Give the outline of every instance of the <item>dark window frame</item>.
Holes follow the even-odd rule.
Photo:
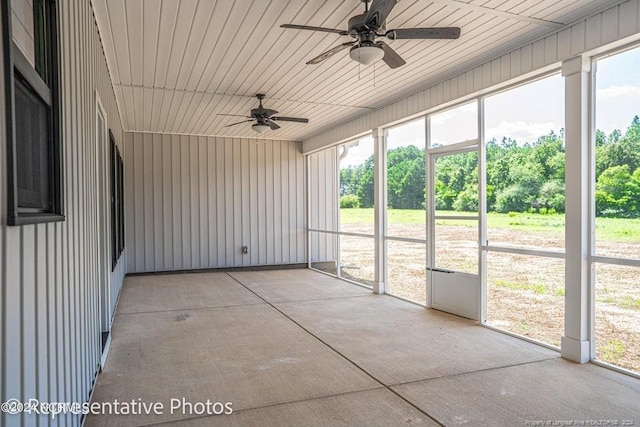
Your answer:
[[[124,165],[122,157],[115,141],[113,133],[109,129],[110,153],[110,191],[111,235],[112,261],[112,271],[114,270],[124,250],[124,178]]]
[[[44,41],[39,40],[34,43],[41,42],[39,46],[33,46],[37,51],[36,68],[30,63],[13,41],[11,22],[11,0],[0,0],[0,12],[2,16],[2,45],[4,64],[5,106],[7,153],[7,225],[18,225],[64,221],[62,178],[62,143],[60,123],[59,57],[58,48],[57,4],[54,0],[34,0],[34,14],[46,27],[48,39]],[[16,81],[33,96],[39,98],[47,108],[48,121],[47,162],[48,167],[47,186],[49,205],[47,209],[41,212],[19,206],[19,197],[17,169],[21,166],[17,164],[15,89]],[[36,14],[35,5],[41,6],[46,1],[47,16]],[[36,69],[37,67],[49,82],[44,81]],[[43,30],[34,22],[36,32]],[[46,54],[42,50],[42,43],[46,43]],[[47,64],[42,64],[43,57]],[[41,68],[46,66],[46,72]]]

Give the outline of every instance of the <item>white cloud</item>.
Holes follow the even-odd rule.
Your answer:
[[[501,121],[498,126],[486,129],[485,134],[486,140],[490,140],[495,137],[497,141],[501,141],[503,137],[511,138],[522,144],[526,142],[534,142],[541,136],[548,134],[552,130],[557,132],[561,129],[559,125],[551,121],[538,123],[527,123],[523,121]]]
[[[431,124],[435,126],[445,124],[450,120],[454,119],[458,119],[470,117],[474,117],[477,113],[477,106],[476,102],[471,102],[449,110],[439,113],[435,114],[431,116]]]
[[[621,103],[625,103],[640,102],[640,87],[627,85],[625,86],[614,86],[597,90],[596,95],[598,101]]]

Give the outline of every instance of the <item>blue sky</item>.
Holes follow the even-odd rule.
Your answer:
[[[640,47],[632,50],[598,61],[596,79],[596,127],[608,134],[615,129],[620,129],[623,133],[635,115],[640,115]]]
[[[520,143],[531,142],[551,131],[557,132],[564,127],[564,80],[557,74],[485,98],[485,139],[511,137]],[[640,115],[640,48],[598,60],[596,83],[596,127],[608,134],[616,128],[624,132],[635,115]],[[431,116],[432,129],[431,134],[432,141],[441,144],[458,142],[477,138],[477,121],[476,104],[474,102]],[[389,130],[388,148],[394,148],[411,144],[424,148],[424,119],[420,119]],[[341,167],[360,164],[373,153],[372,138],[362,139],[358,146],[351,148],[348,157],[341,162]]]

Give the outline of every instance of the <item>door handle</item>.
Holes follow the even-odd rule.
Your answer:
[[[455,274],[455,271],[445,269],[433,268],[427,267],[427,269],[425,270],[431,271],[444,273],[449,274]]]

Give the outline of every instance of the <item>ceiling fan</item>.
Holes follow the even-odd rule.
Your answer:
[[[275,110],[264,108],[261,101],[265,98],[265,94],[255,94],[259,101],[259,107],[251,110],[250,115],[246,116],[230,114],[216,114],[224,116],[244,117],[250,120],[245,120],[225,126],[223,127],[229,127],[244,123],[255,121],[251,128],[258,133],[263,133],[269,129],[276,130],[281,127],[274,121],[283,121],[303,123],[307,123],[310,121],[305,118],[301,118],[278,116],[274,116],[279,112]]]
[[[371,7],[367,7],[370,0],[361,0],[365,5],[365,12],[349,19],[347,31],[337,29],[291,24],[280,25],[283,28],[287,28],[326,32],[350,36],[356,40],[341,44],[323,53],[307,62],[306,65],[319,63],[350,46],[350,58],[364,65],[368,65],[381,59],[392,69],[400,67],[406,63],[390,46],[383,41],[376,41],[377,38],[384,37],[391,40],[412,39],[457,39],[460,35],[460,27],[414,28],[385,30],[386,19],[398,0],[372,0]]]

